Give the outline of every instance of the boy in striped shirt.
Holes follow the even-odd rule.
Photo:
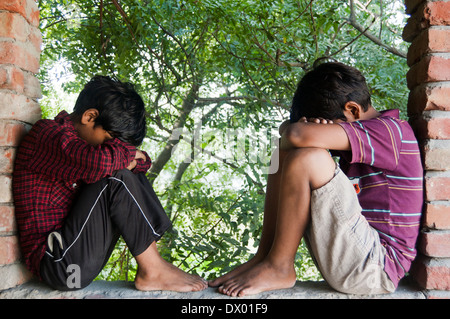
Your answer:
[[[265,205],[263,231],[258,251],[252,259],[229,273],[211,282],[210,286],[219,286],[219,291],[230,296],[243,296],[269,290],[292,287],[295,283],[294,257],[301,239],[305,238],[311,253],[325,280],[335,289],[342,292],[356,294],[377,294],[393,292],[409,268],[416,255],[415,245],[418,234],[423,198],[422,187],[423,171],[417,142],[408,122],[399,119],[399,110],[377,111],[371,104],[370,94],[363,76],[358,70],[340,63],[323,63],[305,75],[299,84],[293,99],[290,120],[280,125],[280,150],[273,155],[272,164],[279,163],[278,172],[269,175]],[[340,157],[338,166],[327,150]]]

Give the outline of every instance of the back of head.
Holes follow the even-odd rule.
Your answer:
[[[99,111],[99,115],[95,121],[95,125],[101,125],[106,131],[110,132],[113,136],[131,144],[137,146],[141,144],[145,136],[146,132],[145,107],[142,99],[130,83],[124,83],[106,76],[94,76],[86,85],[79,95],[74,108],[74,113],[80,117],[87,109],[95,108]]]
[[[319,65],[305,75],[299,83],[292,102],[290,118],[290,122],[296,122],[302,117],[312,118],[339,119],[346,120],[343,111],[345,104],[350,101],[356,102],[362,106],[365,112],[371,104],[370,93],[363,75],[357,69],[338,62],[327,62]]]

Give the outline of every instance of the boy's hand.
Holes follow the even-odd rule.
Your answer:
[[[325,119],[320,117],[318,118],[311,118],[301,117],[298,122],[304,122],[304,123],[308,122],[320,124],[333,124],[333,121],[331,120]]]
[[[132,170],[136,167],[138,158],[139,159],[146,160],[146,156],[139,150],[136,150],[136,154],[134,159],[133,160],[129,165],[127,168],[127,169],[131,171]]]
[[[137,163],[136,159],[133,159],[130,163],[128,167],[126,168],[131,171],[132,170],[136,167]]]
[[[140,159],[144,160],[144,161],[146,160],[146,156],[144,155],[142,151],[138,150],[136,150],[135,160]]]
[[[321,124],[332,124],[335,123],[331,120],[325,119],[320,117],[318,118],[310,118],[302,117],[297,121],[299,122],[308,123],[306,122]],[[286,129],[290,124],[290,122],[291,121],[287,120],[280,125],[279,130],[279,134],[282,135]]]

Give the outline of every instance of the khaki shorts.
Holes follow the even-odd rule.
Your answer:
[[[353,294],[379,294],[393,292],[396,288],[384,271],[385,249],[381,244],[377,231],[371,227],[361,213],[361,208],[354,188],[350,181],[338,167],[332,180],[322,187],[312,192],[311,205],[311,221],[306,234],[306,240],[318,268],[329,285],[338,291]]]

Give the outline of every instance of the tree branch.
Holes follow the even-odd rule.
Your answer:
[[[174,124],[172,131],[173,132],[184,127],[186,123],[188,117],[195,105],[195,101],[197,98],[200,85],[194,82],[192,85],[190,90],[183,101],[180,113],[177,120]],[[152,164],[151,168],[149,172],[150,176],[150,183],[153,184],[154,180],[162,170],[166,163],[170,160],[172,153],[173,148],[180,142],[180,138],[176,138],[178,139],[168,140],[163,150]]]
[[[347,19],[347,23],[351,25],[362,34],[370,40],[376,44],[384,48],[389,52],[400,57],[404,58],[408,57],[406,53],[386,44],[378,37],[369,32],[367,27],[366,29],[356,21],[355,11],[354,4],[354,0],[350,0],[350,10],[351,10],[349,19]]]

